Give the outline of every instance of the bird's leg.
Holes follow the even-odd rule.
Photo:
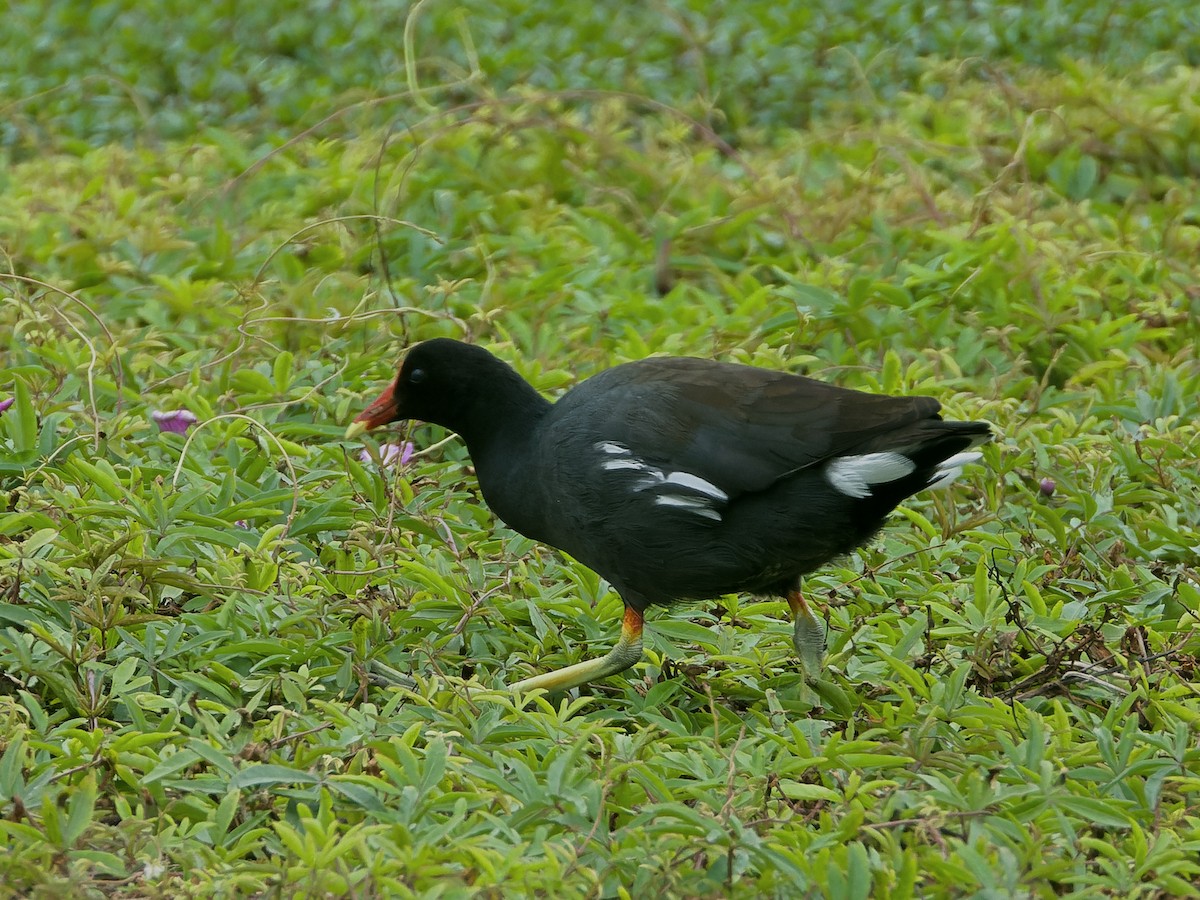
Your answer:
[[[794,618],[794,632],[793,641],[802,669],[807,677],[817,677],[821,671],[826,645],[826,636],[823,622],[814,614],[798,588],[788,591],[787,600]]]
[[[639,661],[642,656],[643,613],[627,605],[625,609],[620,639],[610,652],[603,656],[519,681],[510,688],[515,692],[522,693],[540,688],[552,693],[562,691],[624,671]]]

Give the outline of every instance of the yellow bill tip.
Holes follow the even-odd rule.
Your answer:
[[[359,437],[367,431],[368,427],[366,423],[358,420],[351,423],[347,428],[344,435],[344,440],[353,440]]]

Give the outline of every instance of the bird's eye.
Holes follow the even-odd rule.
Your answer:
[[[411,371],[408,375],[408,380],[410,384],[420,384],[426,377],[425,369],[417,368]]]

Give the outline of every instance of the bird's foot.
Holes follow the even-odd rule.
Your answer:
[[[823,622],[811,609],[798,589],[790,592],[787,597],[794,619],[794,630],[793,641],[801,667],[807,679],[819,677],[823,668],[824,656],[826,648],[826,631]]]

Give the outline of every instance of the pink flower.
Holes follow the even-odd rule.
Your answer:
[[[403,444],[387,443],[380,446],[379,451],[379,457],[381,465],[386,466],[396,464],[403,466],[409,462],[415,453],[415,448],[413,442],[406,442]],[[359,460],[364,463],[370,462],[372,458],[369,450],[365,449],[359,453]]]
[[[165,411],[152,411],[151,416],[158,425],[161,431],[182,434],[186,434],[191,425],[195,424],[198,420],[196,415],[190,411],[185,409]]]
[[[12,406],[14,402],[14,398],[10,397],[0,401],[0,416]]]

